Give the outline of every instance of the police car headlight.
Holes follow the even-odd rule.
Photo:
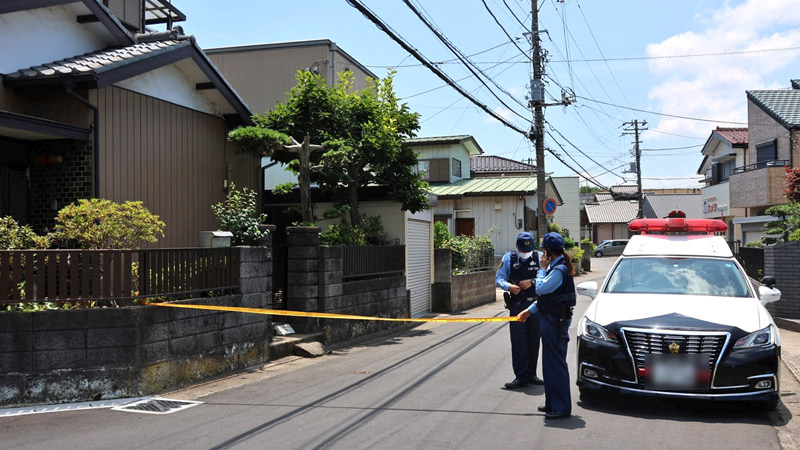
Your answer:
[[[617,337],[613,332],[609,332],[607,329],[600,325],[595,323],[584,317],[580,329],[584,338],[597,341],[617,342]]]
[[[734,349],[750,348],[755,347],[769,346],[775,343],[775,337],[776,333],[773,329],[773,325],[770,325],[763,329],[759,330],[737,340],[734,345]]]

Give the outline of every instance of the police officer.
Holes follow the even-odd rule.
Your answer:
[[[505,254],[496,275],[495,285],[506,291],[504,297],[510,316],[514,316],[525,310],[532,305],[536,298],[533,281],[539,268],[539,252],[535,251],[535,242],[531,233],[523,232],[518,235],[516,243],[516,250]],[[516,389],[532,384],[541,385],[545,383],[536,375],[536,371],[540,342],[540,325],[537,314],[535,318],[526,322],[509,322],[509,327],[512,351],[512,366],[515,376],[514,380],[504,385],[508,389]]]
[[[545,404],[537,409],[545,414],[545,419],[557,419],[566,418],[571,415],[571,403],[568,368],[566,357],[569,338],[568,329],[571,323],[572,309],[576,303],[576,292],[572,275],[574,270],[571,260],[564,252],[564,242],[561,235],[551,231],[545,235],[541,245],[544,249],[540,262],[541,267],[535,279],[535,290],[538,295],[538,301],[517,315],[520,321],[525,321],[538,311],[540,315],[543,371],[545,391]]]

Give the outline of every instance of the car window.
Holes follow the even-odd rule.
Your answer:
[[[743,276],[735,264],[730,261],[705,258],[687,258],[648,257],[644,258],[625,258],[620,261],[609,278],[605,291],[611,293],[637,293],[682,294],[741,297],[749,297],[747,285]]]

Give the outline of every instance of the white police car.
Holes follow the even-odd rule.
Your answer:
[[[596,282],[584,282],[577,286],[578,293],[594,298],[578,324],[578,372],[577,383],[582,393],[606,391],[661,396],[706,399],[755,401],[769,408],[776,406],[779,398],[779,377],[780,339],[778,330],[764,305],[780,299],[780,291],[773,288],[774,277],[764,277],[764,285],[756,290],[722,237],[712,233],[726,230],[724,222],[717,220],[687,219],[680,214],[666,219],[639,219],[632,222],[629,229],[643,233],[634,235],[600,287]]]

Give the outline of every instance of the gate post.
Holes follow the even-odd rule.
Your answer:
[[[319,237],[320,227],[287,227],[288,258],[287,263],[287,295],[286,300],[287,310],[313,312],[318,311],[319,288],[320,278],[319,272],[320,268],[319,260],[320,254]],[[287,322],[291,323],[298,332],[311,332],[319,329],[318,319],[296,318],[287,319]]]

